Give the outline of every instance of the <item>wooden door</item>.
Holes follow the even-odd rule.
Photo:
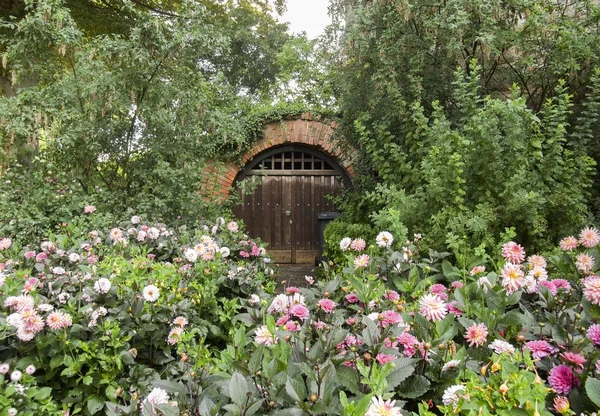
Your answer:
[[[312,263],[319,253],[318,240],[318,225],[317,214],[321,212],[334,211],[335,207],[328,197],[339,195],[343,182],[338,170],[324,168],[331,165],[323,163],[316,166],[320,169],[299,169],[316,165],[314,156],[311,156],[311,164],[304,164],[307,156],[298,152],[281,152],[282,164],[277,164],[271,155],[272,169],[258,171],[251,169],[246,176],[261,174],[261,184],[250,194],[245,195],[241,204],[234,211],[236,215],[243,220],[251,237],[260,239],[268,244],[268,251],[277,263]],[[286,154],[293,161],[297,158],[301,158],[302,164],[285,164]],[[298,169],[284,169],[287,165]]]

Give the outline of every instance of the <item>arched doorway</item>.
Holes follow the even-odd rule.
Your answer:
[[[271,148],[259,154],[251,160],[239,174],[236,181],[255,176],[259,178],[259,184],[252,194],[243,195],[242,202],[234,211],[236,216],[244,220],[248,233],[251,237],[258,238],[269,244],[268,251],[278,263],[312,263],[319,252],[317,213],[335,211],[336,207],[328,197],[339,195],[343,187],[351,185],[349,176],[337,162],[324,153],[308,146],[296,145],[287,145]]]

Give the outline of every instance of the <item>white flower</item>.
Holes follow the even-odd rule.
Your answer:
[[[143,296],[146,301],[150,302],[154,302],[158,299],[159,295],[159,290],[156,286],[152,285],[147,285],[143,290]]]
[[[273,300],[271,304],[268,309],[268,312],[272,314],[272,313],[277,312],[282,313],[287,311],[288,307],[288,296],[284,294],[278,294]]]
[[[515,353],[515,347],[511,344],[505,341],[497,339],[487,346],[491,349],[498,354],[507,353],[511,354],[511,355]]]
[[[314,279],[313,277],[309,275],[305,275],[305,281],[310,285],[314,284]]]
[[[227,224],[227,228],[229,231],[234,233],[238,231],[239,229],[238,224],[235,222],[231,222]]]
[[[7,412],[9,416],[14,416],[18,414],[18,413],[17,409],[13,408],[9,408]]]
[[[459,398],[457,394],[458,391],[463,391],[464,393],[464,387],[461,385],[454,385],[449,387],[445,390],[445,391],[442,398],[443,404],[447,406],[451,404],[455,404],[459,402]]]
[[[108,279],[104,278],[100,278],[99,280],[95,282],[94,286],[95,290],[99,293],[104,294],[108,293],[111,287],[111,283]]]
[[[230,254],[230,249],[227,247],[223,247],[220,249],[221,257],[224,258],[225,258],[229,256]]]
[[[153,240],[157,239],[160,235],[160,232],[157,228],[153,227],[152,227],[147,230],[147,234],[148,238]]]
[[[52,269],[52,273],[56,275],[64,275],[66,273],[64,268],[60,267],[55,267]]]
[[[71,297],[69,293],[65,292],[61,292],[58,296],[59,301],[61,304],[65,304],[68,300]]]
[[[132,224],[136,225],[140,223],[141,222],[141,218],[139,216],[135,215],[133,216],[132,216],[130,220]]]
[[[6,321],[7,325],[17,328],[18,328],[23,324],[22,317],[20,313],[13,313],[6,318]]]
[[[80,261],[80,255],[76,253],[71,253],[69,256],[69,260],[74,263]]]
[[[376,238],[376,242],[379,247],[390,247],[393,242],[394,238],[393,238],[392,234],[386,231],[383,231],[378,234]]]
[[[452,369],[457,368],[460,363],[460,360],[456,359],[454,359],[444,364],[443,368],[442,366],[442,371],[444,372],[449,370]]]
[[[22,376],[22,374],[20,371],[16,370],[11,373],[11,379],[13,382],[17,382],[21,380]]]
[[[340,242],[340,248],[342,251],[346,251],[349,248],[352,241],[349,237],[344,237]]]
[[[249,300],[249,303],[252,304],[257,304],[261,302],[260,297],[256,294],[252,294]]]
[[[51,312],[54,308],[52,305],[44,303],[40,304],[37,307],[38,310],[44,312]]]
[[[0,365],[0,374],[7,374],[10,368],[9,364],[7,363],[3,363],[1,364]]]
[[[35,366],[33,365],[28,365],[30,366],[26,367],[25,372],[29,375],[33,375],[36,370]]]
[[[373,397],[369,408],[365,415],[366,416],[402,416],[401,408],[395,407],[396,400],[388,400],[384,401],[381,397]]]
[[[0,251],[3,250],[7,250],[12,244],[12,240],[9,238],[0,238]]]
[[[371,320],[377,322],[379,318],[379,314],[378,312],[374,312],[366,316]]]
[[[184,255],[187,259],[188,261],[192,262],[196,262],[196,261],[198,257],[198,253],[196,250],[188,248],[188,249],[185,250]]]
[[[142,408],[149,405],[152,407],[168,403],[169,399],[168,393],[164,390],[160,388],[154,388],[148,395],[142,404]]]
[[[137,238],[135,238],[139,241],[144,241],[145,237],[146,239],[147,233],[145,231],[141,231],[137,234]]]
[[[263,325],[255,330],[255,342],[259,344],[264,344],[268,346],[277,343],[278,339],[271,333],[266,325]]]
[[[3,274],[5,273],[0,272],[0,288],[4,285],[5,281],[6,281],[7,275]]]

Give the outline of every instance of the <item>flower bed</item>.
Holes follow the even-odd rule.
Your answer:
[[[104,232],[84,232],[76,228],[43,242],[40,247],[17,247],[1,239],[4,346],[0,352],[3,412],[58,414],[63,410],[85,414],[194,414],[271,415],[330,414],[352,415],[447,414],[522,414],[541,415],[591,412],[600,406],[600,324],[600,278],[595,275],[600,237],[595,229],[584,229],[579,238],[567,237],[549,256],[530,255],[516,242],[504,243],[497,258],[482,254],[469,260],[464,253],[454,253],[462,268],[449,263],[450,253],[419,253],[419,238],[400,243],[383,231],[372,243],[356,238],[344,238],[339,245],[347,263],[325,269],[323,280],[307,276],[305,288],[287,287],[281,295],[272,294],[272,268],[262,246],[245,238],[235,224],[219,221],[195,232],[170,230],[160,224],[142,224],[136,216],[128,223]]]

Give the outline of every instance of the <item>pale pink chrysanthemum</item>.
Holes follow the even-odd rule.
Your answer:
[[[6,319],[6,324],[13,327],[18,328],[23,325],[21,314],[17,312],[17,313],[10,314]]]
[[[481,265],[471,268],[473,269],[470,272],[470,276],[476,276],[477,274],[484,273],[486,270],[485,266]]]
[[[559,247],[564,251],[571,251],[578,247],[579,243],[578,239],[573,236],[569,236],[564,238],[559,242]]]
[[[355,270],[359,269],[360,268],[366,268],[369,264],[370,257],[366,254],[362,254],[354,259],[354,266]]]
[[[325,329],[327,326],[326,322],[324,322],[319,320],[315,322],[313,322],[313,323],[316,329],[321,330]]]
[[[177,325],[181,327],[185,327],[188,323],[188,321],[185,317],[181,316],[179,316],[175,318],[174,319],[172,322],[173,325]]]
[[[84,208],[84,213],[86,214],[90,214],[96,211],[96,207],[92,205],[86,205]]]
[[[109,233],[111,240],[116,241],[122,238],[123,236],[123,232],[121,229],[117,228],[112,228]]]
[[[565,360],[568,365],[572,365],[574,367],[579,367],[580,369],[584,369],[584,365],[587,361],[586,358],[582,355],[574,352],[568,351],[567,352],[561,353],[560,356]]]
[[[457,369],[459,366],[461,362],[459,359],[453,359],[444,364],[442,368],[442,372],[446,372],[450,370]]]
[[[496,354],[501,354],[506,353],[510,355],[514,354],[515,352],[515,347],[511,344],[505,341],[497,339],[488,345],[488,348],[492,349]]]
[[[419,313],[423,315],[427,320],[434,321],[439,321],[443,319],[447,315],[448,311],[447,306],[444,302],[438,295],[432,294],[424,294],[419,301],[420,304]]]
[[[558,349],[552,346],[548,342],[541,340],[536,340],[532,341],[526,342],[523,348],[525,350],[529,350],[531,353],[533,358],[538,358],[536,359],[542,358],[551,354],[558,352]]]
[[[12,240],[9,238],[0,238],[0,251],[9,249],[10,248],[12,244]]]
[[[459,289],[463,287],[465,285],[460,281],[454,281],[451,283],[451,287],[454,289]]]
[[[347,251],[350,246],[352,242],[352,240],[348,237],[344,237],[340,242],[340,249],[343,251]]]
[[[336,303],[333,301],[329,299],[325,298],[318,301],[317,305],[325,312],[328,313],[332,313],[336,307]]]
[[[24,257],[27,259],[31,259],[36,257],[36,252],[34,251],[26,251],[28,252],[24,253]]]
[[[595,264],[595,261],[593,257],[586,253],[581,253],[576,256],[575,266],[576,264],[577,269],[583,272],[584,273],[590,273]]]
[[[239,227],[237,223],[232,221],[227,224],[227,229],[231,232],[236,233],[237,231],[238,233]]]
[[[0,365],[0,374],[7,374],[10,369],[10,367],[8,363],[3,363],[1,364]]]
[[[459,303],[456,301],[451,301],[451,302],[447,304],[448,313],[451,313],[458,317],[463,316],[461,315],[465,312],[456,306]]]
[[[18,339],[24,342],[28,342],[32,340],[35,336],[36,334],[37,333],[32,331],[28,330],[24,325],[20,327],[17,330],[16,334]]]
[[[303,305],[299,304],[295,304],[291,306],[289,310],[289,314],[303,320],[307,319],[310,315],[310,313],[308,309]]]
[[[600,242],[600,233],[595,228],[591,227],[587,227],[582,230],[579,236],[579,241],[584,247],[588,248],[592,248],[597,246]]]
[[[72,325],[72,319],[70,315],[60,311],[50,313],[46,319],[46,323],[49,328],[53,330],[56,330],[69,327]]]
[[[464,335],[470,347],[476,346],[480,346],[484,344],[487,338],[488,332],[487,328],[485,324],[473,324],[467,329]]]
[[[548,276],[546,269],[540,266],[534,266],[528,273],[528,275],[537,281],[547,280]]]
[[[598,324],[593,324],[588,328],[586,336],[597,346],[600,346],[600,325]]]
[[[43,318],[36,313],[35,312],[32,316],[27,319],[27,321],[24,320],[24,326],[26,330],[34,333],[35,334],[39,332],[44,328],[45,324]]]
[[[167,338],[167,342],[169,345],[173,345],[180,341],[181,337],[181,335],[183,332],[183,327],[180,326],[176,326],[171,329],[169,333]]]
[[[277,343],[277,338],[271,333],[266,325],[264,325],[256,329],[255,334],[255,342],[259,344],[264,344],[268,346]]]
[[[583,291],[584,297],[591,303],[596,305],[600,305],[600,277],[596,276],[590,276],[582,281]]]
[[[392,310],[387,310],[378,315],[378,319],[379,319],[383,328],[387,328],[388,326],[395,325],[399,325],[403,324],[403,320],[401,315],[397,312]]]
[[[396,400],[388,400],[384,401],[381,397],[373,397],[369,408],[364,416],[402,416],[401,408],[395,407]]]
[[[530,269],[532,269],[536,267],[546,268],[547,266],[547,262],[545,258],[543,256],[539,255],[533,255],[528,258],[528,264]]]
[[[524,274],[520,266],[516,264],[510,263],[506,263],[503,268],[502,273],[502,284],[508,295],[515,292],[521,288],[525,284],[524,278]]]
[[[22,295],[18,296],[11,296],[6,299],[4,303],[4,307],[10,307],[17,312],[21,312],[25,309],[29,309],[33,308],[35,302],[34,298],[28,295]]]
[[[458,392],[465,390],[464,386],[460,385],[452,385],[445,390],[442,399],[443,404],[446,406],[454,405],[455,406],[458,402],[460,398]]]
[[[524,248],[515,242],[511,241],[512,242],[505,243],[502,248],[502,256],[508,261],[514,264],[518,264],[522,262],[525,258],[526,254]]]
[[[106,278],[101,278],[94,283],[94,287],[97,292],[101,294],[105,294],[108,293],[111,287],[111,282]]]
[[[154,388],[148,395],[144,401],[142,402],[141,407],[143,409],[145,408],[150,409],[154,412],[154,407],[163,404],[169,403],[169,398],[168,393],[164,390],[160,388]]]
[[[548,382],[553,389],[559,394],[567,395],[573,387],[577,387],[580,385],[580,381],[573,372],[571,368],[563,364],[561,364],[551,369],[550,374],[548,378]]]
[[[31,375],[35,373],[36,369],[34,365],[28,365],[25,370],[26,374]]]
[[[358,252],[364,250],[366,246],[366,244],[365,240],[361,238],[357,238],[352,241],[350,245],[350,248]]]

